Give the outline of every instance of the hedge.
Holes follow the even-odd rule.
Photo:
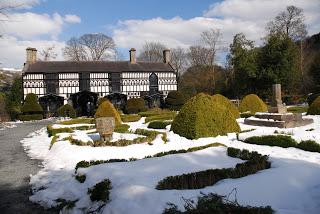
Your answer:
[[[153,121],[148,124],[148,128],[157,129],[165,129],[166,127],[167,126],[171,124],[173,122],[167,121]]]
[[[182,107],[185,102],[185,99],[182,93],[178,91],[172,91],[170,92],[169,92],[165,100],[165,105],[167,109],[178,111]]]
[[[111,186],[111,181],[108,179],[106,179],[98,183],[92,188],[88,189],[88,193],[90,196],[91,201],[101,201],[105,202],[109,201],[110,191],[112,187]]]
[[[268,169],[271,167],[271,163],[268,160],[268,156],[261,155],[256,152],[251,153],[246,150],[240,150],[233,148],[227,148],[233,150],[232,154],[235,154],[235,157],[240,157],[244,159],[249,158],[246,162],[237,164],[235,168],[212,169],[191,173],[167,177],[158,182],[155,188],[159,190],[178,189],[198,189],[203,188],[207,186],[211,186],[221,180],[229,178],[240,178],[249,175],[254,174],[261,170]],[[228,154],[232,153],[229,150],[227,153]]]
[[[95,124],[95,119],[93,118],[74,118],[76,119],[67,120],[59,122],[59,124],[66,125],[81,124]]]
[[[254,114],[257,112],[264,112],[268,111],[267,105],[256,95],[254,94],[250,94],[246,96],[245,96],[241,102],[239,107],[239,111],[242,112],[251,112],[249,113]]]
[[[118,112],[110,101],[105,101],[101,104],[100,104],[94,116],[95,118],[104,117],[114,117],[115,119],[115,125],[117,125],[121,124],[121,118]]]
[[[305,141],[301,141],[298,145],[297,143],[297,148],[301,149],[305,151],[316,152],[320,153],[320,144],[319,144],[316,142],[312,140],[307,140]]]
[[[58,114],[58,116],[62,117],[66,117],[75,118],[76,116],[76,112],[74,108],[70,105],[68,104],[66,104],[58,108],[57,112]]]
[[[284,135],[266,135],[264,136],[255,136],[247,138],[244,142],[251,144],[263,145],[274,146],[278,146],[284,148],[292,147],[296,147],[297,146],[297,142],[290,136]]]
[[[167,120],[173,120],[176,116],[177,115],[176,112],[168,111],[157,115],[153,115],[148,117],[145,119],[145,123],[148,123],[152,121]]]
[[[18,118],[19,120],[24,121],[40,120],[44,119],[43,118],[43,115],[41,114],[29,114],[25,115],[19,115]]]
[[[141,116],[137,114],[131,114],[127,115],[121,115],[122,122],[135,122],[140,120],[141,118]]]
[[[320,115],[320,96],[318,97],[313,101],[308,110],[307,114],[310,115]]]
[[[214,101],[219,103],[226,107],[230,112],[236,119],[240,117],[240,114],[238,108],[227,98],[220,94],[214,94],[216,95],[212,95],[214,96],[212,97]]]
[[[118,124],[120,125],[116,125],[114,131],[114,132],[121,133],[127,133],[130,127],[129,125],[125,124]]]
[[[21,109],[22,113],[26,115],[33,114],[42,114],[43,110],[41,106],[38,102],[37,96],[35,94],[31,93],[27,94],[23,105]]]
[[[243,206],[239,205],[237,201],[231,202],[227,196],[222,196],[212,193],[206,194],[208,195],[202,193],[202,196],[199,196],[197,200],[197,204],[195,204],[195,200],[187,199],[183,198],[186,204],[184,206],[186,210],[181,212],[176,205],[168,202],[169,207],[165,208],[163,214],[221,214],[273,214],[274,210],[269,206],[263,207],[259,207]]]
[[[64,133],[62,132],[71,133],[73,132],[73,129],[68,127],[64,128],[56,128],[56,129],[51,126],[53,125],[48,125],[47,128],[47,132],[49,137],[54,136],[59,133]]]
[[[240,128],[235,118],[227,108],[223,104],[216,101],[212,96],[201,93],[192,98],[184,104],[179,113],[174,119],[171,128],[173,132],[189,139],[195,139],[203,137],[213,137],[219,135],[224,135],[228,133],[235,132],[239,132]]]
[[[309,97],[308,95],[307,101],[309,106],[311,106],[311,105],[320,95],[320,93],[315,93],[311,94]]]
[[[128,100],[125,107],[125,113],[130,114],[136,114],[140,112],[146,111],[147,110],[147,106],[146,108],[145,102],[143,98],[132,98]]]

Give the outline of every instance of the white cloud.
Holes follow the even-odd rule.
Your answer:
[[[261,43],[261,39],[265,34],[265,26],[267,22],[271,20],[281,11],[285,10],[286,6],[291,5],[295,5],[304,9],[304,13],[306,18],[306,22],[309,35],[319,32],[320,26],[320,1],[318,0],[237,0],[227,0],[211,5],[208,10],[203,12],[203,17],[196,17],[189,19],[184,19],[177,17],[170,19],[156,18],[145,20],[127,20],[121,21],[113,28],[113,36],[116,43],[120,48],[129,48],[134,47],[139,49],[145,41],[158,41],[163,43],[170,48],[178,46],[186,47],[195,44],[199,39],[200,33],[211,28],[220,29],[222,33],[222,37],[223,45],[228,46],[232,41],[233,36],[237,33],[242,32],[250,39],[256,41],[258,44]]]
[[[28,47],[36,47],[38,50],[38,58],[41,58],[39,52],[47,47],[52,47],[52,46],[56,47],[54,51],[58,54],[56,60],[62,60],[63,58],[62,53],[62,49],[65,45],[64,42],[57,41],[53,40],[19,40],[16,38],[12,36],[4,36],[4,37],[0,39],[0,50],[1,48],[0,55],[0,67],[9,67],[22,68],[24,63],[26,60],[26,54],[25,49]]]
[[[71,14],[66,14],[64,18],[65,22],[70,23],[81,23],[81,18],[79,16]]]

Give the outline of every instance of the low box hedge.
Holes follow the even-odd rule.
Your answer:
[[[121,115],[122,122],[135,122],[140,120],[141,118],[141,116],[137,114],[131,114],[127,115]]]
[[[121,133],[127,133],[130,127],[129,125],[125,124],[118,124],[120,125],[116,125],[114,131],[114,132]]]
[[[297,148],[301,149],[305,151],[316,152],[320,153],[320,144],[319,144],[316,142],[312,140],[307,140],[305,141],[301,141],[298,145],[297,143]]]
[[[19,120],[24,121],[30,121],[37,120],[41,120],[43,119],[43,115],[41,114],[28,114],[26,115],[19,115],[18,118]]]
[[[91,201],[101,201],[105,202],[109,201],[111,186],[111,181],[108,179],[106,179],[98,183],[92,188],[88,189],[88,193],[90,196]]]
[[[153,121],[148,124],[148,128],[157,129],[165,129],[166,127],[167,126],[171,124],[173,122],[167,121]]]
[[[264,156],[259,154],[255,152],[251,153],[246,150],[239,150],[234,148],[229,150],[227,154],[231,154],[235,157],[240,157],[243,159],[249,158],[246,162],[237,164],[235,168],[212,169],[191,173],[167,177],[158,182],[156,189],[160,190],[177,189],[198,189],[203,188],[207,186],[211,186],[221,180],[229,178],[238,178],[253,174],[261,170],[267,169],[271,167],[271,164],[268,160],[268,156]]]
[[[263,145],[274,146],[278,146],[284,148],[292,147],[296,147],[297,146],[297,142],[290,136],[284,135],[266,135],[264,136],[255,136],[247,138],[244,142],[251,144]]]

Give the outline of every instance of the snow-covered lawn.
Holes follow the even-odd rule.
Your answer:
[[[237,140],[236,134],[232,133],[227,136],[222,136],[192,140],[181,137],[169,131],[170,126],[166,130],[158,130],[167,133],[168,142],[165,144],[160,135],[153,141],[153,145],[143,144],[138,144],[122,147],[96,147],[71,145],[68,141],[57,141],[49,151],[51,139],[47,136],[46,128],[30,134],[22,143],[31,158],[43,159],[43,169],[31,177],[31,184],[34,190],[34,195],[30,197],[31,201],[39,203],[46,207],[55,206],[58,198],[70,201],[77,201],[70,213],[84,213],[90,208],[98,205],[90,201],[87,190],[106,178],[110,179],[112,183],[109,202],[102,208],[101,212],[118,214],[127,213],[137,214],[162,213],[168,202],[175,203],[182,209],[184,202],[181,197],[194,199],[202,192],[207,193],[214,192],[221,195],[228,195],[235,187],[237,191],[237,200],[241,205],[262,206],[270,205],[278,213],[319,213],[320,207],[320,153],[308,152],[293,148],[284,148],[254,145],[244,143]],[[243,161],[226,156],[226,147],[213,147],[190,153],[170,155],[158,158],[145,159],[132,162],[112,163],[102,164],[85,168],[79,168],[77,173],[86,175],[85,183],[79,183],[75,178],[75,165],[82,160],[98,160],[139,158],[165,151],[185,149],[216,142],[223,143],[228,146],[254,151],[270,156],[271,169],[261,171],[256,174],[237,179],[225,179],[212,186],[196,190],[156,190],[155,187],[158,181],[168,176],[204,170],[214,168],[223,168],[232,167]],[[251,136],[275,134],[275,129],[279,133],[289,134],[298,141],[311,139],[320,144],[320,116],[308,116],[314,119],[314,123],[307,126],[287,129],[271,128],[245,125],[242,118],[238,120],[242,130],[256,129],[250,132],[240,133],[239,138],[244,139]],[[98,139],[98,134],[88,134],[93,130],[77,130],[73,133],[63,133],[59,139],[69,135],[84,141]],[[143,117],[139,122],[127,123],[133,131],[137,128],[148,129]],[[114,140],[121,139],[133,139],[138,135],[114,133]]]

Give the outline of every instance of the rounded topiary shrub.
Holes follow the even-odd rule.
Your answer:
[[[253,94],[248,94],[250,95],[245,96],[241,102],[240,106],[239,108],[240,112],[249,112],[253,114],[254,114],[257,112],[265,112],[268,110],[267,106],[257,95]]]
[[[307,114],[312,115],[320,115],[320,96],[316,98],[310,106],[308,110]]]
[[[169,91],[167,98],[165,100],[165,106],[171,110],[180,110],[180,109],[183,105],[185,103],[185,99],[182,93],[178,91],[171,91],[170,93]]]
[[[219,103],[225,106],[231,113],[234,117],[235,118],[239,118],[240,116],[240,114],[238,108],[227,98],[220,94],[214,94],[216,95],[212,95],[214,96],[212,97],[214,101]]]
[[[147,109],[147,107],[146,107],[144,99],[140,98],[132,98],[128,100],[126,105],[125,108],[125,113],[130,114],[136,114],[140,112],[146,111]]]
[[[58,108],[57,112],[58,114],[58,116],[62,117],[66,117],[75,118],[76,116],[76,112],[74,108],[70,105],[68,104],[66,104]]]
[[[105,97],[102,97],[98,99],[97,104],[98,106],[104,102],[104,101],[108,101],[109,100]]]
[[[43,110],[41,106],[38,102],[37,96],[35,94],[31,93],[30,93],[26,95],[25,101],[23,105],[21,110],[23,114],[42,114],[43,112]]]
[[[114,117],[116,125],[122,124],[121,123],[121,118],[118,112],[110,101],[105,101],[101,104],[100,104],[94,116],[95,118],[104,117]]]
[[[240,128],[233,115],[220,103],[215,101],[212,96],[201,93],[193,97],[182,106],[179,113],[175,118],[172,123],[171,130],[175,133],[185,137],[189,139],[196,139],[202,137],[211,137],[219,135],[224,135],[228,133],[235,132],[239,132]]]

